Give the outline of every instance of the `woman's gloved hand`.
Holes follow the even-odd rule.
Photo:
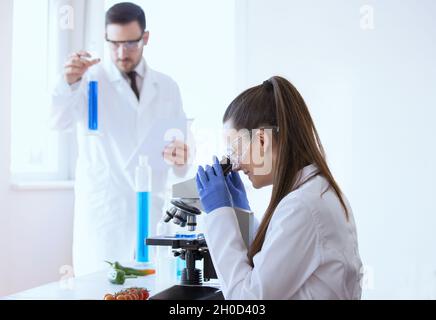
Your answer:
[[[234,206],[238,208],[246,210],[251,211],[246,193],[246,191],[243,183],[238,172],[234,171],[228,175],[226,176],[226,180],[228,188],[232,198]]]
[[[226,179],[223,173],[222,168],[217,157],[215,157],[213,167],[207,166],[205,170],[200,165],[196,177],[196,181],[201,203],[206,213],[209,213],[219,208],[226,207],[232,207],[232,200],[226,183]]]

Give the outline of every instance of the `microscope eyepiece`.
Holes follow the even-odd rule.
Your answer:
[[[177,198],[171,201],[172,209],[167,210],[165,214],[164,219],[165,223],[169,223],[172,219],[174,223],[182,227],[188,227],[189,231],[195,231],[197,226],[196,217],[202,213],[198,208],[188,203],[192,203],[192,199],[194,199],[198,196],[192,191],[192,197],[188,196],[186,202],[182,199],[185,199],[183,196]],[[233,165],[230,160],[230,157],[226,156],[220,162],[224,175],[228,175],[233,169]],[[185,195],[185,191],[181,192],[179,188],[179,194]],[[195,179],[192,179],[192,181],[195,185]],[[191,183],[191,180],[188,182]]]
[[[231,157],[227,156],[223,158],[220,163],[224,174],[226,176],[232,171],[233,165],[230,160],[230,158]]]

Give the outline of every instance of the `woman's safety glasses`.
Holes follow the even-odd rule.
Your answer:
[[[258,130],[271,130],[271,132],[278,132],[279,128],[275,126],[271,126],[269,127],[263,127],[259,129],[254,130],[251,132],[248,130],[244,130],[244,132],[230,142],[227,146],[226,154],[233,166],[233,170],[238,170],[242,163],[243,165],[247,154],[250,150],[250,148],[255,136],[254,132]]]
[[[251,143],[253,138],[248,130],[241,135],[236,138],[230,142],[227,146],[226,154],[233,166],[233,170],[237,170],[243,162],[248,151],[249,153]]]

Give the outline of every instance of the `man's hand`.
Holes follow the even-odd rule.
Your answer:
[[[174,165],[180,167],[185,165],[188,163],[189,155],[189,147],[184,143],[180,141],[175,140],[167,146],[165,148],[163,152],[163,156],[166,162],[172,165]]]
[[[94,65],[99,63],[102,60],[98,59],[94,59],[90,60],[91,56],[88,52],[84,51],[80,51],[72,54],[67,62],[64,67],[64,75],[65,79],[69,85],[71,85],[81,80],[82,77],[89,68]]]

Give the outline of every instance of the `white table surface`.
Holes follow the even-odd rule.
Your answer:
[[[108,270],[81,277],[67,279],[45,285],[5,297],[2,299],[11,300],[103,300],[104,296],[109,293],[112,294],[127,288],[136,287],[144,288],[150,291],[150,295],[155,294],[155,285],[156,279],[155,275],[152,275],[130,279],[126,279],[125,285],[115,285],[110,283],[107,278],[107,274]]]

